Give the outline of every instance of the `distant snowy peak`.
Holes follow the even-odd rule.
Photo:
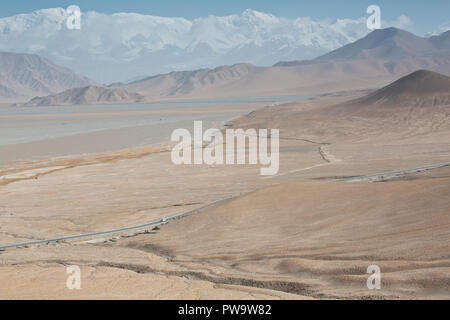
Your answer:
[[[52,8],[0,19],[0,51],[31,53],[39,54],[104,83],[123,80],[146,74],[150,75],[178,70],[192,69],[244,62],[262,65],[269,65],[281,60],[309,59],[335,49],[365,36],[369,31],[366,27],[365,18],[357,19],[341,19],[334,21],[315,21],[307,17],[292,19],[283,18],[249,9],[240,14],[225,16],[210,16],[189,20],[182,18],[170,18],[134,13],[105,14],[91,11],[82,13],[80,30],[70,30],[66,27],[67,13],[64,8]]]
[[[67,18],[67,14],[65,9],[59,8],[53,8],[51,9],[45,9],[39,10],[29,14],[20,14],[15,16],[3,18],[0,19],[0,33],[4,35],[8,35],[12,33],[22,33],[32,31],[36,31],[36,26],[41,30],[48,29],[48,31],[55,30],[60,30],[64,22]]]

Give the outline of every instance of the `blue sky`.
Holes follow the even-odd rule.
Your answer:
[[[12,1],[0,1],[0,18],[21,13],[27,13],[41,8],[64,7],[75,4],[81,7],[82,11],[88,11],[93,10],[104,13],[125,12],[135,12],[154,15],[174,17],[184,17],[190,19],[211,14],[218,15],[227,15],[241,12],[248,8],[269,13],[279,16],[291,18],[308,16],[315,19],[357,18],[365,15],[366,8],[372,4],[377,4],[382,8],[382,20],[393,20],[401,14],[407,15],[414,22],[408,29],[418,34],[434,31],[439,25],[450,22],[450,0],[444,0],[310,0],[205,0],[167,0],[163,1],[145,0],[41,0],[37,1],[31,0],[16,0]]]

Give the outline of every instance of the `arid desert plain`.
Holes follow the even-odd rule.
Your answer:
[[[54,154],[44,142],[30,142],[15,159],[5,159],[0,171],[0,246],[119,229],[155,221],[164,221],[157,227],[150,226],[78,238],[5,248],[0,251],[0,299],[121,299],[450,299],[450,78],[433,72],[417,71],[379,90],[346,91],[280,103],[247,103],[190,110],[197,113],[218,115],[211,124],[237,128],[280,128],[280,170],[275,176],[261,176],[256,165],[176,165],[172,163],[170,136],[170,125],[155,129],[163,139],[128,148],[118,144],[97,152],[92,151],[108,139],[99,133],[60,143],[72,155]],[[66,266],[81,266],[81,290],[68,290],[66,286]],[[381,271],[381,290],[369,290],[366,284],[369,265],[378,265]],[[108,132],[108,137],[118,139],[127,132]],[[189,215],[165,221],[166,217],[189,212]],[[183,119],[183,126],[191,130],[191,119]],[[176,109],[172,113],[180,117],[186,109]],[[80,146],[94,146],[84,151]]]

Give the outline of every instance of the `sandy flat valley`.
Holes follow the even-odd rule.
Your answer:
[[[368,92],[351,92],[274,105],[265,102],[227,106],[211,112],[223,114],[214,124],[223,124],[226,118],[237,117],[231,123],[233,128],[280,128],[280,170],[276,176],[260,176],[260,165],[173,165],[170,156],[170,145],[160,141],[115,151],[103,150],[79,150],[79,155],[65,156],[51,152],[51,143],[36,141],[15,149],[10,146],[0,147],[5,160],[0,172],[0,245],[95,232],[137,225],[200,208],[192,214],[161,225],[78,239],[21,246],[0,250],[0,298],[116,299],[121,298],[152,299],[385,299],[450,298],[450,165],[450,108],[437,106],[425,111],[420,107],[398,107],[375,113],[355,106]],[[81,290],[68,290],[66,268],[70,265],[80,265],[82,275]],[[378,265],[381,270],[381,290],[369,290],[366,285],[369,265]],[[64,144],[74,149],[94,135],[67,139]],[[189,107],[189,113],[205,114],[202,108]],[[192,130],[192,118],[186,118],[182,123]],[[24,157],[7,157],[13,149]],[[223,199],[227,200],[205,208],[207,204]],[[35,158],[27,160],[27,152],[34,152]]]

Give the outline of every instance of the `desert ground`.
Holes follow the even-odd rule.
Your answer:
[[[93,237],[10,248],[0,251],[0,298],[5,299],[82,299],[349,299],[450,299],[450,165],[450,108],[439,105],[426,109],[419,105],[397,106],[381,112],[355,107],[368,93],[362,91],[320,96],[305,101],[259,108],[232,121],[232,128],[280,128],[280,170],[276,176],[260,176],[260,165],[174,165],[170,159],[170,145],[160,144],[122,151],[66,158],[18,162],[0,170],[0,245],[101,231],[136,225],[200,208],[191,215],[170,221],[155,228],[146,228]],[[68,290],[66,268],[70,265],[80,265],[82,274],[81,290]],[[368,290],[366,268],[378,264],[382,274],[380,290]],[[207,204],[223,199],[229,199],[204,209]]]

